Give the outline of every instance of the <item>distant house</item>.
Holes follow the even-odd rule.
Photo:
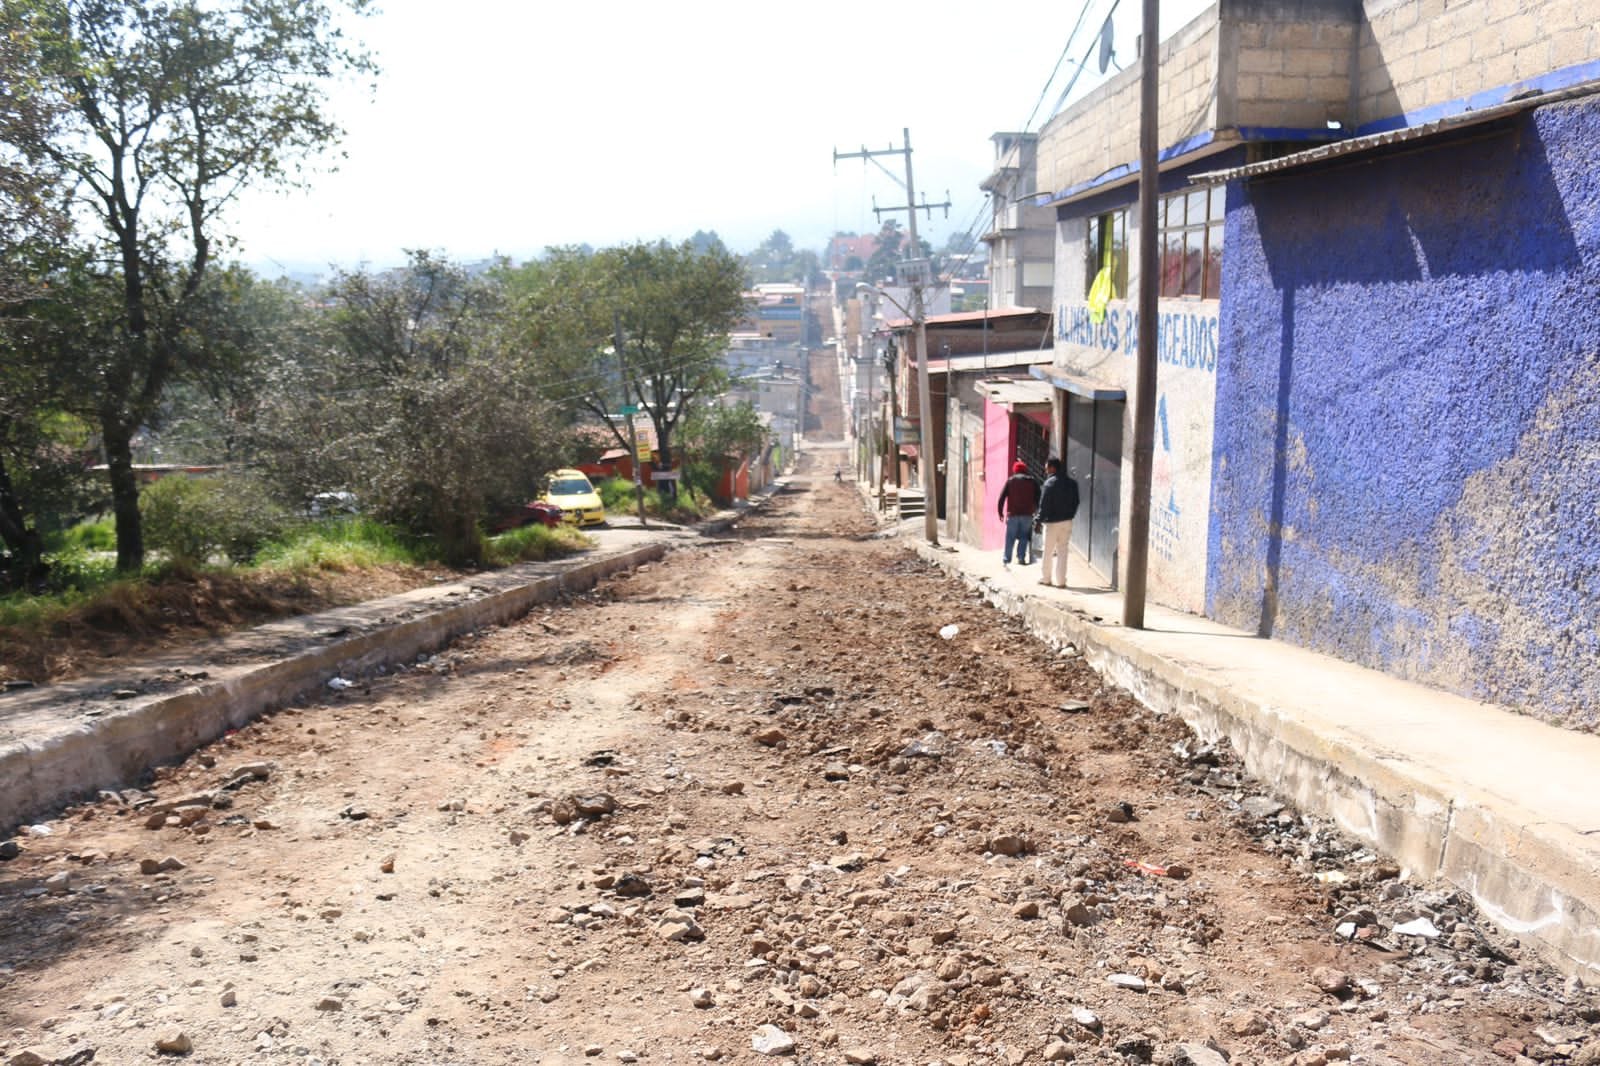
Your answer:
[[[866,264],[876,252],[879,244],[877,234],[857,236],[835,236],[829,242],[825,252],[826,270],[835,273],[858,273],[864,271]]]
[[[742,332],[750,332],[782,344],[804,344],[806,315],[806,290],[804,286],[784,283],[757,284],[746,296],[747,309],[739,327]]]
[[[989,288],[987,306],[991,308],[1026,307],[1049,309],[1053,296],[1055,211],[1037,204],[1036,163],[1037,134],[1000,132],[991,137],[995,150],[995,168],[979,186],[990,196],[990,227],[981,239],[988,245]]]

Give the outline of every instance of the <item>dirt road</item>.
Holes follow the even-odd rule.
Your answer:
[[[1514,942],[1489,934],[1460,896],[1403,879],[1396,868],[1260,796],[1229,759],[1103,685],[1071,650],[1051,650],[876,531],[826,451],[809,458],[816,472],[736,530],[406,669],[260,721],[132,792],[64,813],[0,869],[0,1062],[149,1062],[161,1040],[197,1063],[448,1064],[765,1061],[755,1045],[810,1063],[1203,1063],[1236,1063],[1597,1061],[1594,995],[1541,968]]]

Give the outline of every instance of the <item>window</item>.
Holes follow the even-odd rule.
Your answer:
[[[1225,208],[1225,187],[1219,185],[1204,189],[1194,189],[1164,197],[1157,206],[1160,224],[1161,294],[1163,298],[1196,297],[1204,299],[1219,299],[1221,283],[1221,262]]]
[[[1119,210],[1092,217],[1088,221],[1088,234],[1085,281],[1085,294],[1087,295],[1101,269],[1109,266],[1112,272],[1112,299],[1126,298],[1128,287],[1127,225],[1127,210]]]

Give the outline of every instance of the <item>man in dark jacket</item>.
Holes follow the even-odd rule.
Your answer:
[[[1013,463],[1013,471],[1001,490],[997,506],[998,515],[1006,525],[1003,564],[1009,566],[1015,545],[1018,564],[1027,565],[1032,522],[1039,498],[1039,484],[1027,472],[1026,464],[1020,460]]]
[[[1042,489],[1038,512],[1044,531],[1044,541],[1040,556],[1042,572],[1040,584],[1066,588],[1069,545],[1072,521],[1079,506],[1079,492],[1075,481],[1063,473],[1061,461],[1053,457],[1046,462],[1047,477]]]

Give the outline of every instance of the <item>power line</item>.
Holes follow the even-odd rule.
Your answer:
[[[1051,74],[1042,87],[1040,93],[1027,118],[1019,127],[1019,133],[1027,133],[1044,99],[1071,50],[1074,39],[1084,20],[1094,0],[1085,0],[1080,10]],[[986,195],[980,198],[972,221],[962,233],[962,244],[973,242],[977,239],[976,230],[982,222],[990,201]],[[1058,99],[1050,117],[1057,113],[1081,74],[1089,53],[1085,52],[1084,60],[1080,60],[1069,84]],[[1120,0],[1113,0],[1102,22],[1102,32],[1119,5]],[[947,283],[951,277],[941,277],[935,283]]]

